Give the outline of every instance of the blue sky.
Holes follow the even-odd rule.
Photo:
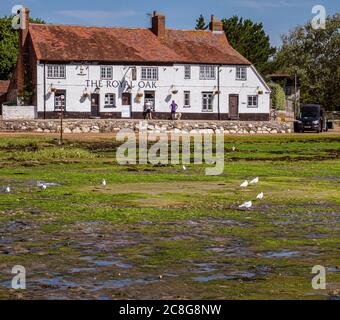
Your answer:
[[[79,1],[71,0],[57,0],[53,1],[41,0],[0,0],[0,15],[9,15],[13,6],[19,3],[30,8],[32,17],[39,17],[50,23],[58,23],[88,25],[97,25],[131,27],[149,27],[150,19],[146,14],[156,10],[165,14],[167,18],[167,24],[168,28],[189,29],[194,29],[196,18],[202,13],[209,20],[212,13],[218,18],[230,17],[236,15],[256,21],[263,22],[265,30],[270,36],[273,45],[280,45],[280,34],[287,32],[296,25],[303,24],[314,17],[311,12],[314,5],[324,5],[328,14],[333,14],[340,11],[340,0],[334,0],[234,0],[158,0],[83,0]]]

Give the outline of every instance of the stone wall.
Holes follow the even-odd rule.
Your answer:
[[[164,121],[156,120],[147,122],[134,120],[96,120],[64,120],[63,126],[65,134],[74,133],[114,133],[125,128],[131,129],[136,132],[147,129],[149,132],[158,133],[164,132],[185,133],[214,133],[237,134],[265,134],[288,133],[293,132],[293,123],[277,122],[258,122],[224,121]],[[20,132],[55,133],[60,132],[60,120],[0,120],[0,131],[11,132]]]

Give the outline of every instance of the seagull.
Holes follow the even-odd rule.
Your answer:
[[[107,185],[107,181],[104,179],[102,182],[102,186],[106,186]]]
[[[254,179],[249,183],[252,184],[257,184],[259,182],[259,178],[258,177]]]
[[[241,187],[248,187],[249,183],[247,180],[243,182],[240,186]]]
[[[263,192],[261,193],[257,196],[257,199],[262,200],[264,197],[264,193]]]
[[[187,169],[185,165],[183,165],[183,170],[186,171],[187,171]]]
[[[11,193],[11,189],[8,185],[5,190],[6,193]]]
[[[47,189],[47,185],[43,184],[41,184],[40,187],[42,190],[46,190]]]
[[[251,208],[253,204],[252,205],[252,201],[248,201],[250,202],[245,202],[245,203],[239,206],[239,208],[247,208],[247,209]]]

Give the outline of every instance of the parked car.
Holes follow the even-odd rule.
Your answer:
[[[326,113],[324,109],[321,105],[313,104],[306,104],[301,106],[300,111],[300,115],[297,119],[295,126],[295,130],[299,132],[311,131],[315,131],[319,133],[324,131],[328,131],[329,126]]]

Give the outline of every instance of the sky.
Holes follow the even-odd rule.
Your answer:
[[[42,19],[49,23],[104,26],[125,27],[141,27],[148,28],[150,24],[150,18],[149,14],[156,10],[166,15],[166,21],[167,27],[175,29],[194,29],[197,17],[202,13],[209,22],[212,13],[219,19],[226,18],[236,15],[263,23],[265,31],[269,34],[272,45],[277,46],[281,45],[280,35],[286,33],[297,25],[302,25],[313,18],[312,9],[314,5],[323,5],[329,15],[340,11],[340,0],[238,0],[150,0],[77,0],[56,0],[52,1],[42,0],[0,0],[0,16],[9,15],[14,5],[23,5],[30,8],[32,17]]]

